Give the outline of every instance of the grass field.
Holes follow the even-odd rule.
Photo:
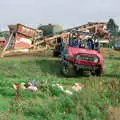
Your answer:
[[[101,77],[94,77],[87,74],[83,76],[78,76],[74,78],[66,78],[61,74],[60,69],[61,65],[60,64],[59,58],[46,57],[36,56],[31,56],[7,57],[0,59],[0,120],[105,120],[105,115],[106,109],[110,106],[120,106],[120,53],[110,49],[103,49],[102,53],[105,59],[106,70],[105,74]],[[19,102],[15,101],[16,94],[14,89],[12,88],[12,84],[16,83],[20,83],[29,81],[33,79],[40,82],[38,83],[41,87],[40,91],[36,92],[29,92],[21,89],[20,93]],[[75,83],[82,83],[85,87],[78,93],[74,92],[73,95],[64,94],[59,88],[51,86],[57,83],[63,85],[65,89],[71,90],[72,85]]]

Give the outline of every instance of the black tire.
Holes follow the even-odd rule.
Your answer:
[[[97,77],[98,75],[99,77],[102,76],[103,72],[101,68],[97,69],[95,72]]]
[[[64,62],[63,64],[62,62],[62,72],[65,77],[72,77],[76,76],[76,72],[74,67],[72,63],[68,62]]]
[[[92,75],[94,76],[98,76],[98,77],[102,76],[103,73],[102,68],[100,68],[96,70],[91,72]]]
[[[53,51],[53,55],[54,57],[58,57],[60,54],[61,53],[57,51]]]
[[[60,54],[60,45],[56,45],[55,50],[54,48],[53,55],[54,57],[58,57]]]

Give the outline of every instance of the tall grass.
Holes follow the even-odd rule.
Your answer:
[[[60,71],[60,64],[59,59],[53,58],[41,58],[37,57],[30,59],[24,58],[26,59],[1,59],[0,64],[0,102],[0,120],[57,120],[105,120],[105,113],[108,106],[120,106],[120,97],[119,93],[120,89],[120,61],[118,60],[119,56],[114,54],[111,59],[109,56],[105,56],[105,63],[107,67],[105,75],[99,78],[91,76],[78,76],[75,78],[64,78]],[[16,93],[12,86],[13,83],[17,83],[26,82],[33,79],[39,82],[40,91],[36,92],[29,92],[21,89],[20,93],[19,102],[15,102]],[[80,92],[73,92],[73,95],[69,95],[62,92],[58,87],[52,86],[57,83],[62,84],[66,90],[67,89],[71,90],[72,85],[77,82],[83,83],[84,87]]]

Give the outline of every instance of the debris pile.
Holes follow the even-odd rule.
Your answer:
[[[84,86],[80,83],[76,83],[72,86],[72,90],[65,90],[63,86],[59,84],[56,84],[57,87],[61,89],[61,91],[62,91],[67,94],[72,95],[74,91],[75,92],[78,92],[82,90]]]
[[[23,82],[19,84],[13,84],[13,88],[17,91],[19,89],[27,90],[31,92],[35,92],[39,91],[40,88],[39,83],[34,80],[32,80],[32,81],[24,83],[25,82]],[[82,90],[83,86],[81,83],[76,83],[71,87],[72,89],[71,90],[65,89],[63,88],[65,87],[59,84],[52,84],[52,87],[57,87],[64,93],[72,95],[74,91],[75,92],[78,92]]]
[[[82,90],[82,89],[84,86],[80,83],[75,83],[72,87],[73,90],[77,92]]]
[[[62,31],[57,34],[53,34],[50,36],[44,36],[44,31],[40,29],[34,29],[27,26],[25,26],[21,24],[14,25],[10,25],[8,26],[10,31],[10,36],[5,47],[1,56],[3,57],[4,55],[9,54],[12,52],[14,53],[14,50],[20,50],[24,51],[25,49],[32,50],[30,49],[37,51],[44,51],[48,49],[50,49],[54,51],[56,51],[56,46],[58,46],[58,45],[63,38],[64,34],[68,34],[71,32],[69,31],[75,30],[80,31],[80,32],[85,34],[83,35],[81,35],[81,38],[85,39],[87,35],[86,34],[87,33],[91,33],[98,36],[103,38],[107,40],[108,43],[109,39],[109,35],[108,31],[104,30],[105,23],[91,23],[84,25],[80,26],[65,30]],[[67,35],[67,39],[64,41],[70,42],[68,41],[69,35]],[[9,51],[11,52],[6,52]]]
[[[34,81],[32,81],[25,83],[17,84],[13,84],[13,88],[16,90],[20,89],[27,90],[31,92],[37,92],[39,90],[38,83],[37,82],[33,80]]]

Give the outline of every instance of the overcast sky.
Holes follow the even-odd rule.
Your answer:
[[[64,26],[64,28],[66,28],[80,25],[86,23],[90,21],[106,21],[110,18],[114,18],[116,20],[117,24],[120,24],[120,0],[0,0],[0,16],[1,14],[0,21],[0,25],[4,25],[20,23],[27,25],[38,26],[36,25],[43,24],[51,23],[54,24],[60,24]]]

